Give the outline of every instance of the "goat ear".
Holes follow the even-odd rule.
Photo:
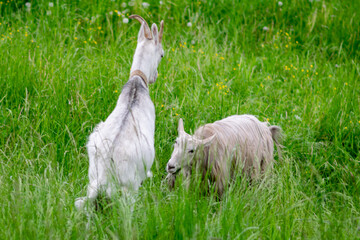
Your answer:
[[[184,132],[184,127],[182,118],[180,118],[178,124],[178,132],[179,134],[183,132]]]
[[[153,22],[151,29],[152,34],[154,41],[155,39],[155,44],[158,44],[159,42],[159,38],[157,25],[154,23]]]
[[[212,143],[216,136],[216,134],[213,135],[207,138],[200,140],[198,140],[198,145],[201,146],[206,147],[210,145]]]
[[[164,21],[162,20],[160,24],[159,40],[160,44],[162,41],[163,32],[164,26]]]
[[[138,42],[140,42],[144,40],[145,38],[145,28],[144,24],[141,24],[141,25],[138,35]]]

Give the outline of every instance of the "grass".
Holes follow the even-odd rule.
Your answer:
[[[0,239],[250,239],[360,239],[360,158],[359,154],[360,144],[360,16],[354,9],[360,9],[359,1],[298,1],[284,2],[281,8],[276,1],[169,1],[149,1],[150,7],[144,8],[139,0],[132,6],[123,7],[119,1],[56,1],[50,7],[48,1],[33,1],[30,8],[26,7],[25,1],[11,1],[0,2],[0,146],[0,227]],[[74,199],[86,194],[88,160],[85,147],[87,138],[96,124],[107,117],[114,107],[122,87],[128,78],[139,25],[135,20],[124,24],[122,19],[130,13],[136,13],[157,24],[164,18],[165,24],[163,46],[166,54],[159,67],[160,75],[155,84],[150,86],[150,93],[156,108],[156,127],[155,138],[156,158],[152,169],[155,177],[145,181],[138,195],[133,212],[120,198],[115,200],[101,212],[95,212],[87,230],[87,218],[74,208]],[[222,201],[200,193],[196,186],[190,191],[184,190],[179,182],[175,190],[171,192],[162,184],[165,173],[165,166],[171,154],[179,116],[185,120],[185,130],[191,133],[199,126],[234,114],[254,114],[260,119],[282,127],[284,131],[284,161],[276,163],[272,177],[268,182],[251,186],[243,179],[237,179],[229,188]]]

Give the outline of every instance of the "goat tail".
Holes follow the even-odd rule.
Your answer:
[[[273,141],[274,141],[277,148],[277,150],[280,162],[282,159],[282,150],[281,150],[283,146],[279,143],[282,137],[282,135],[281,131],[282,131],[280,127],[276,126],[272,125],[274,126],[270,126],[269,129],[271,133]]]

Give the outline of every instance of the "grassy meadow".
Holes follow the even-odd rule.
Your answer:
[[[360,2],[335,0],[319,1],[283,1],[281,7],[278,1],[203,0],[194,2],[187,0],[134,2],[111,0],[65,1],[10,1],[0,1],[0,239],[360,239],[360,233],[360,12]],[[140,14],[150,23],[164,21],[163,47],[165,55],[158,69],[160,74],[156,82],[150,86],[150,93],[156,109],[156,125],[155,140],[156,158],[152,169],[154,178],[146,180],[137,195],[133,211],[121,198],[114,200],[101,211],[93,213],[89,223],[84,213],[75,210],[74,199],[86,195],[88,160],[85,146],[89,135],[98,122],[105,119],[113,109],[123,86],[127,81],[140,25],[137,21],[126,19],[129,14]],[[277,160],[272,175],[266,182],[250,185],[245,179],[237,178],[219,202],[213,195],[203,195],[196,186],[186,192],[179,179],[173,192],[163,184],[166,164],[171,154],[179,118],[183,117],[186,131],[190,133],[203,124],[215,121],[233,114],[251,114],[283,129],[283,161]]]

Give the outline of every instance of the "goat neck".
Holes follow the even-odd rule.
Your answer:
[[[131,72],[130,77],[131,79],[133,76],[137,76],[141,77],[144,82],[147,88],[148,86],[148,81],[146,75],[140,70],[135,70]]]
[[[138,75],[143,78],[147,85],[155,82],[157,78],[158,74],[157,69],[162,57],[163,57],[164,53],[161,42],[162,41],[163,27],[163,21],[161,21],[160,26],[160,32],[154,22],[150,28],[145,20],[140,16],[136,15],[132,15],[128,18],[137,19],[141,24],[141,26],[138,34],[137,45],[133,59],[130,76]]]
[[[161,58],[156,45],[154,45],[153,40],[145,39],[138,43],[135,52],[131,69],[130,76],[138,75],[143,78],[147,85],[155,82],[157,77],[157,72],[158,62],[161,62],[157,58]]]

